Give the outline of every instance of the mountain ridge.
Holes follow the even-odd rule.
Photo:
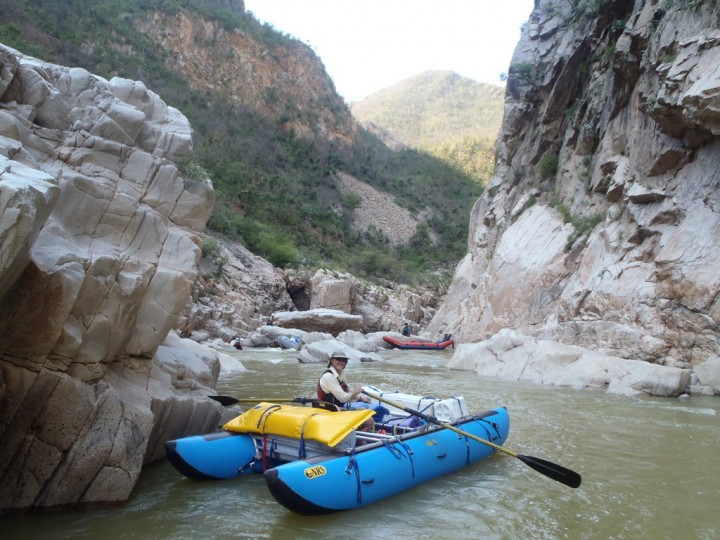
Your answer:
[[[449,129],[455,130],[455,136],[462,137],[473,135],[488,137],[496,137],[502,121],[504,94],[504,87],[477,82],[449,70],[434,70],[420,73],[379,91],[360,101],[351,103],[350,108],[353,115],[362,122],[372,121],[397,134],[402,134],[401,140],[418,148],[433,146],[448,140],[447,133]],[[399,122],[410,120],[426,125],[428,129],[418,130],[416,125],[404,126]],[[443,126],[436,114],[446,115]],[[384,121],[377,122],[378,117]]]
[[[451,71],[423,71],[422,72],[350,105],[352,114],[362,125],[376,134],[391,147],[410,147],[426,151],[450,164],[457,166],[484,185],[492,174],[494,163],[494,146],[502,121],[504,98],[504,88],[474,81]]]

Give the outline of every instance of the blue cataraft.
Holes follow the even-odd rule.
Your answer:
[[[407,430],[403,434],[368,437],[369,443],[358,446],[343,455],[328,455],[299,460],[265,470],[264,475],[271,493],[280,504],[297,513],[307,515],[322,514],[358,508],[369,505],[438,477],[458,470],[493,454],[494,449],[451,431],[432,424],[425,424],[421,427]],[[499,407],[462,420],[454,424],[464,431],[499,444],[505,441],[509,427],[509,419],[506,409]]]
[[[253,473],[264,474],[270,493],[283,506],[296,513],[307,515],[324,514],[364,507],[438,477],[456,471],[491,455],[508,438],[509,418],[506,408],[501,407],[470,415],[462,397],[441,400],[398,393],[384,393],[374,387],[365,387],[375,403],[383,403],[388,411],[375,425],[373,431],[359,431],[358,427],[374,414],[371,410],[343,411],[334,412],[315,407],[302,407],[263,402],[245,412],[224,426],[221,432],[167,441],[166,448],[169,459],[176,469],[187,477],[200,480],[234,478]],[[407,407],[413,407],[421,416],[409,414]]]

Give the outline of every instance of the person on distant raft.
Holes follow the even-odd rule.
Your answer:
[[[411,330],[408,323],[404,321],[404,325],[402,331],[402,335],[407,337],[410,336],[411,332]]]
[[[331,403],[341,408],[352,409],[368,408],[374,410],[376,414],[360,428],[370,429],[373,424],[372,420],[381,421],[383,416],[389,412],[386,408],[379,404],[371,404],[368,397],[362,393],[364,388],[357,386],[351,391],[346,380],[345,369],[349,358],[344,353],[337,351],[331,355],[327,368],[320,377],[317,384],[317,395],[320,400]]]

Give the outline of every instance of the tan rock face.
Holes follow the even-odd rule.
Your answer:
[[[181,435],[189,417],[195,418],[192,429],[212,429],[220,413],[216,404],[190,400],[181,408],[182,397],[201,393],[215,382],[219,369],[217,356],[196,353],[192,370],[178,367],[168,352],[179,344],[164,343],[189,296],[200,252],[195,234],[205,226],[213,204],[211,183],[192,181],[181,174],[174,161],[192,153],[191,127],[185,118],[140,83],[121,79],[107,81],[82,70],[47,64],[0,46],[0,331],[0,430],[4,442],[0,451],[0,509],[124,500],[130,493],[144,461],[155,459],[162,442],[156,432],[168,428]]]
[[[294,131],[299,137],[325,143],[329,141],[343,148],[352,143],[356,129],[349,110],[338,96],[322,64],[309,47],[296,40],[261,40],[239,30],[227,31],[220,24],[180,13],[171,15],[156,13],[138,25],[138,30],[168,49],[182,52],[168,57],[169,67],[180,73],[196,88],[226,93],[230,101],[239,106],[249,106],[270,118],[282,117],[285,129]],[[303,118],[304,114],[316,117],[315,132]],[[218,57],[217,50],[226,50],[226,56]]]
[[[468,255],[457,268],[450,291],[427,330],[432,333],[445,328],[461,342],[479,342],[508,327],[530,336],[580,346],[612,356],[688,368],[719,354],[720,208],[718,201],[720,146],[717,136],[720,123],[718,64],[720,41],[713,9],[704,5],[692,10],[670,3],[609,1],[600,3],[540,0],[516,50],[510,70],[505,117],[498,147],[496,176],[472,211]]]

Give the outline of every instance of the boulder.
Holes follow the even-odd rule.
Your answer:
[[[281,346],[278,342],[277,338],[280,336],[294,336],[300,338],[301,342],[301,345],[323,340],[332,339],[332,335],[330,333],[322,332],[311,332],[295,328],[287,328],[280,326],[266,325],[259,328],[256,332],[270,339],[275,345],[273,346]]]
[[[317,341],[302,348],[299,354],[298,360],[303,363],[322,363],[327,364],[333,352],[340,351],[347,355],[348,359],[348,364],[353,364],[361,362],[370,362],[383,361],[382,357],[375,353],[369,352],[364,352],[353,348],[334,339]]]
[[[305,311],[292,311],[276,312],[272,314],[272,325],[284,328],[292,328],[299,329],[309,332],[324,332],[336,336],[342,331],[351,330],[361,330],[362,326],[362,317],[358,315],[352,315],[338,310],[326,309],[316,309]]]
[[[328,309],[342,311],[346,313],[351,313],[351,294],[353,283],[349,278],[335,277],[322,270],[318,270],[314,276],[310,280],[311,295],[310,300],[310,310],[319,309]]]
[[[448,368],[470,370],[487,377],[582,389],[601,389],[614,394],[629,396],[649,395],[664,396],[678,396],[684,392],[690,381],[690,370],[657,365],[637,360],[631,360],[608,356],[591,350],[546,340],[539,340],[504,328],[489,339],[478,343],[460,344],[448,363]]]
[[[400,332],[375,332],[366,336],[367,340],[371,342],[375,350],[380,351],[393,349],[394,347],[388,343],[383,339],[384,336],[388,336],[393,337],[397,339],[405,339]]]
[[[372,353],[382,349],[378,344],[377,340],[373,339],[372,335],[367,335],[357,331],[349,330],[338,335],[337,340],[346,345],[358,351]]]
[[[696,377],[696,384],[711,389],[710,392],[706,391],[704,393],[720,394],[720,356],[713,356],[694,367],[694,373]]]

